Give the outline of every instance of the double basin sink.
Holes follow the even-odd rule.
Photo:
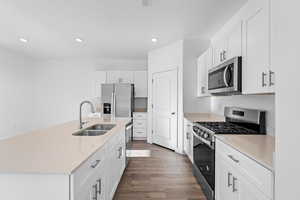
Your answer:
[[[96,124],[92,126],[91,126],[77,132],[72,134],[72,135],[77,136],[98,136],[103,135],[105,134],[116,126],[115,124]]]

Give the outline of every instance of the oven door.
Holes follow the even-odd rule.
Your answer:
[[[236,57],[232,59],[231,59],[220,65],[210,70],[209,69],[208,78],[208,89],[210,93],[215,94],[224,94],[241,93],[241,83],[242,85],[241,78],[242,75],[241,70],[241,66],[242,62],[241,57]]]
[[[201,138],[195,133],[192,134],[194,134],[193,139],[193,150],[194,162],[193,171],[195,176],[197,180],[201,186],[208,200],[213,199],[214,199],[215,176],[215,152],[214,145],[212,145],[207,142]]]

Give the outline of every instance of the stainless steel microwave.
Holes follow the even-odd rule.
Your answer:
[[[235,57],[231,59],[230,59],[216,67],[213,68],[208,71],[208,90],[211,94],[216,95],[226,95],[241,94],[242,90],[242,57]]]

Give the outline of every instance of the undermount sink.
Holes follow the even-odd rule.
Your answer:
[[[92,126],[91,126],[72,134],[72,135],[77,136],[98,136],[106,134],[109,130],[113,129],[116,126],[113,124],[97,124]]]

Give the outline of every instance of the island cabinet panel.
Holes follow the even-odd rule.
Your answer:
[[[78,168],[74,171],[70,177],[71,195],[71,200],[108,200],[113,199],[114,194],[116,190],[125,168],[126,149],[125,148],[125,129],[118,134],[112,137],[105,146],[100,149]]]
[[[106,154],[107,150],[106,145],[103,147],[89,158],[88,160],[81,165],[72,173],[70,177],[71,191],[71,200],[93,199],[98,200],[101,195],[104,196],[103,188],[102,184],[106,184],[103,176],[101,172],[106,171],[105,164],[107,162],[106,158]]]
[[[63,173],[59,174],[51,173],[9,173],[0,173],[0,199],[11,200],[112,200],[125,168],[126,151],[125,146],[125,127],[119,130],[119,132],[112,135],[106,143],[70,173]]]
[[[0,199],[3,200],[64,200],[69,200],[69,176],[61,174],[41,174],[35,173],[37,174],[25,173],[0,173]]]
[[[125,145],[125,134],[121,134],[121,135],[117,137],[113,140],[112,141],[108,154],[108,158],[107,165],[108,169],[106,174],[107,176],[107,199],[113,199],[114,194],[116,190],[122,175],[125,168],[125,156],[126,158],[125,152],[126,154]]]

